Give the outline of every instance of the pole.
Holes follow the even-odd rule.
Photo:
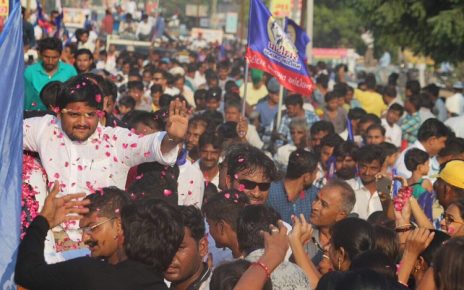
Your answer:
[[[239,34],[240,43],[242,44],[244,43],[244,39],[245,19],[245,0],[240,0],[240,6],[239,23],[240,23]]]
[[[197,0],[197,27],[200,27],[200,0]]]
[[[313,55],[312,53],[314,40],[313,37],[313,28],[314,8],[314,0],[307,0],[306,13],[306,32],[310,39],[310,41],[306,49],[307,61],[310,65],[311,64],[313,60],[312,59]]]
[[[243,104],[242,105],[242,115],[245,116],[246,114],[246,100],[247,94],[248,78],[249,64],[247,59],[245,58],[246,63],[245,66],[244,86]]]
[[[285,88],[281,85],[280,84],[279,95],[279,99],[278,108],[276,124],[277,125],[276,128],[279,129],[282,115],[283,96],[284,89]]]

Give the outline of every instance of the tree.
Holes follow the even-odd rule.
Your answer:
[[[458,62],[464,60],[464,1],[459,0],[348,0],[349,4],[356,12],[359,19],[362,19],[367,29],[372,31],[376,40],[376,44],[380,43],[408,48],[418,54],[432,57],[435,61],[443,61]]]

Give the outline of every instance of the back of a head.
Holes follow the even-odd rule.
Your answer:
[[[395,86],[393,85],[387,85],[384,90],[383,94],[386,96],[390,97],[391,98],[396,98],[397,94],[397,91]]]
[[[119,188],[113,186],[103,188],[94,193],[89,195],[85,198],[91,202],[87,207],[90,211],[85,215],[89,216],[96,212],[98,213],[98,216],[110,218],[117,216],[122,208],[127,205],[131,203],[127,193]]]
[[[436,254],[433,264],[434,278],[436,285],[436,289],[451,290],[462,290],[462,285],[464,285],[464,237],[459,237],[448,240],[439,250]]]
[[[178,204],[177,179],[176,172],[178,176],[178,168],[173,169],[172,167],[162,165],[158,163],[145,163],[145,167],[140,168],[138,179],[131,184],[128,190],[130,196],[132,200],[149,199],[149,198],[162,200],[174,206]]]
[[[362,124],[370,122],[370,123],[377,124],[381,124],[381,119],[377,116],[375,114],[369,113],[361,117],[359,123]]]
[[[444,123],[435,118],[431,118],[423,122],[419,129],[418,134],[417,136],[418,140],[423,142],[428,140],[429,138],[434,137],[438,138],[443,137],[447,137],[450,135],[450,131],[444,124]]]
[[[272,208],[264,205],[247,205],[241,212],[237,222],[237,237],[240,250],[246,255],[247,255],[256,250],[264,248],[264,239],[260,232],[261,231],[265,231],[270,232],[269,225],[273,225],[277,227],[278,221],[281,218],[278,212]]]
[[[338,271],[332,271],[323,275],[320,279],[315,290],[335,290],[339,282],[344,276],[346,272]]]
[[[351,262],[360,254],[372,249],[374,245],[373,232],[372,226],[367,221],[357,218],[346,218],[335,223],[331,228],[331,244],[337,249],[343,248]]]
[[[316,84],[320,85],[321,86],[326,89],[328,88],[329,78],[326,74],[320,74],[316,79]]]
[[[57,96],[56,104],[60,110],[64,109],[68,104],[78,102],[84,102],[90,107],[100,110],[103,108],[103,94],[95,79],[92,78],[92,74],[85,74],[76,76],[70,79],[63,84],[62,88],[58,97]]]
[[[377,225],[373,225],[374,237],[374,249],[383,252],[391,261],[395,263],[399,261],[400,255],[400,243],[397,235],[395,231],[390,228],[383,226]]]
[[[425,250],[420,253],[419,256],[423,258],[429,267],[430,266],[431,266],[436,254],[443,245],[445,243],[450,239],[450,236],[446,233],[440,230],[433,230],[435,234],[432,240]]]
[[[124,246],[127,257],[130,259],[153,267],[157,274],[161,274],[166,271],[182,242],[184,234],[184,227],[181,215],[177,207],[175,207],[163,201],[151,199],[137,201],[123,208],[121,212],[122,226],[124,233]]]
[[[150,112],[143,111],[138,114],[132,118],[128,124],[130,128],[135,128],[137,124],[141,123],[149,127],[156,132],[164,130],[165,124],[164,120],[160,116]]]
[[[446,145],[438,154],[439,157],[443,157],[451,155],[452,157],[464,153],[464,138],[454,137],[453,138],[449,138],[446,143]]]
[[[422,97],[418,94],[413,94],[406,98],[407,101],[412,104],[416,111],[420,109],[422,101],[421,98]]]
[[[365,81],[367,88],[371,90],[375,90],[376,86],[376,78],[374,74],[370,73],[368,74],[367,75]]]
[[[350,268],[352,270],[365,269],[369,269],[374,271],[384,276],[394,279],[396,278],[396,262],[394,261],[384,253],[379,250],[371,250],[364,252],[357,256],[352,262]]]
[[[205,225],[203,216],[201,211],[198,207],[191,205],[187,206],[179,206],[179,211],[181,215],[184,226],[190,230],[190,234],[193,239],[198,243],[201,239],[205,237]]]
[[[214,269],[210,282],[209,289],[214,290],[232,290],[238,282],[247,269],[251,266],[251,262],[243,259],[239,259],[234,261],[225,263],[220,265]],[[271,280],[268,280],[262,289],[265,290],[272,290],[272,285]]]
[[[351,108],[348,112],[348,118],[351,120],[360,120],[363,116],[367,114],[367,112],[363,109],[358,107],[356,108]]]
[[[337,284],[336,290],[390,290],[390,284],[387,277],[372,270],[368,269],[360,269],[347,272],[343,277]]]
[[[40,92],[39,96],[44,105],[48,108],[51,108],[56,106],[56,102],[57,98],[58,97],[63,86],[63,83],[60,81],[51,81],[44,86]]]
[[[291,179],[296,179],[307,173],[312,173],[317,169],[318,161],[317,154],[301,149],[295,151],[290,154],[289,159],[286,175],[286,178]]]
[[[421,88],[420,84],[418,80],[410,80],[406,82],[406,89],[410,91],[413,95],[417,94],[417,96],[420,92]]]
[[[230,189],[228,190],[222,191],[217,194],[210,197],[207,201],[203,206],[202,209],[207,219],[218,222],[222,220],[226,222],[231,226],[232,230],[237,231],[237,222],[240,214],[242,210],[245,206],[249,204],[249,199],[244,193],[234,189]]]
[[[405,154],[404,161],[405,165],[408,170],[412,172],[416,170],[419,165],[424,164],[429,160],[429,156],[428,153],[420,149],[416,148],[412,148],[408,150],[407,150]]]

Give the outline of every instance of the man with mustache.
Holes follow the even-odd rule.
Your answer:
[[[356,177],[357,169],[357,165],[355,160],[355,156],[358,146],[352,141],[345,141],[336,145],[333,151],[333,155],[336,161],[335,166],[336,171],[335,173],[337,177],[344,180],[354,189],[359,188],[359,182]]]
[[[124,188],[128,172],[130,168],[144,162],[151,162],[155,161],[165,165],[171,165],[175,163],[177,157],[179,145],[183,142],[187,129],[188,115],[185,105],[178,100],[171,102],[167,121],[166,132],[160,132],[143,136],[139,136],[124,128],[103,127],[100,123],[103,114],[103,93],[90,73],[77,76],[65,82],[56,102],[58,108],[57,117],[49,115],[25,120],[23,125],[24,137],[23,149],[38,153],[48,177],[49,181],[60,180],[60,190],[62,194],[68,194],[74,192],[83,192],[90,193],[107,186],[115,186],[119,188]],[[77,242],[82,235],[77,229],[77,224],[72,222],[63,225],[67,235],[60,235],[59,240],[70,240]],[[75,248],[75,245],[65,245],[64,250]]]

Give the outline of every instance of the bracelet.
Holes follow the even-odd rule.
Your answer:
[[[271,272],[267,266],[259,260],[255,262],[251,265],[256,265],[260,267],[262,269],[263,269],[268,279],[270,279],[271,273]]]

